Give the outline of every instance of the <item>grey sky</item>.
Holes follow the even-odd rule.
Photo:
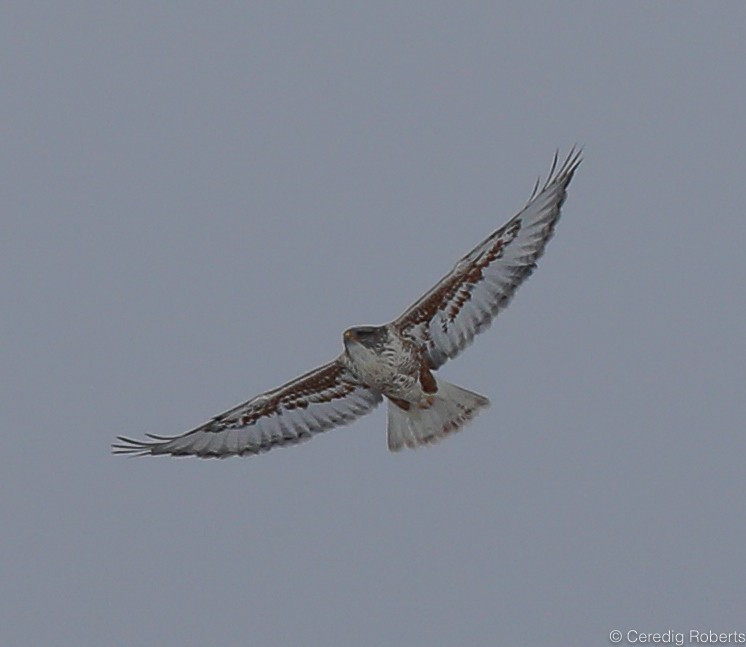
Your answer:
[[[610,629],[746,631],[744,375],[746,205],[746,73],[746,6],[740,3],[280,3],[3,3],[0,126],[2,365],[0,485],[0,645],[606,645]],[[433,448],[391,455],[386,451],[384,410],[300,446],[245,460],[125,459],[108,455],[113,436],[181,432],[230,406],[334,357],[346,326],[392,319],[521,206],[558,146],[565,153],[576,141],[586,149],[560,223],[538,270],[488,332],[442,372],[446,379],[489,396],[494,405],[463,432]]]

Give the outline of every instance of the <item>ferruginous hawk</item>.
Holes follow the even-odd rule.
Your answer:
[[[343,333],[344,351],[335,360],[285,384],[250,399],[186,433],[171,438],[149,434],[145,441],[120,436],[112,451],[123,454],[220,457],[253,455],[275,447],[295,444],[338,425],[345,424],[373,410],[385,397],[388,401],[388,446],[391,451],[432,443],[461,428],[489,403],[487,398],[442,380],[433,373],[467,346],[508,303],[519,285],[531,274],[555,228],[569,183],[581,160],[581,151],[573,149],[560,167],[556,153],[547,180],[541,186],[538,180],[525,207],[460,260],[452,270],[400,317],[385,325],[352,327]]]

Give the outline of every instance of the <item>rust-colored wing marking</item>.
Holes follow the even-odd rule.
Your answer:
[[[112,446],[114,453],[142,455],[170,454],[176,456],[195,455],[201,457],[220,457],[257,454],[278,446],[296,444],[333,427],[345,424],[371,411],[381,400],[381,395],[356,381],[339,360],[335,360],[273,390],[260,395],[217,416],[208,422],[182,435],[167,437],[148,434],[148,440],[137,440],[118,436],[119,442]]]
[[[581,151],[573,148],[563,164],[558,168],[558,157],[556,153],[547,181],[540,188],[538,180],[526,206],[508,222],[476,247],[456,264],[452,271],[393,323],[401,333],[409,336],[422,345],[430,367],[435,369],[457,354],[472,341],[475,335],[488,327],[494,318],[507,304],[520,284],[531,274],[551,237],[566,195],[566,190],[581,160]]]

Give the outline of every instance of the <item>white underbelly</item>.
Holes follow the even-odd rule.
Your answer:
[[[425,396],[419,384],[418,372],[411,362],[398,363],[394,357],[373,355],[368,353],[351,353],[349,357],[351,361],[351,368],[360,381],[386,395],[410,401],[418,401]]]

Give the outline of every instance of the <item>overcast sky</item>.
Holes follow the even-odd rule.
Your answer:
[[[4,2],[0,11],[1,371],[0,439],[0,642],[3,646],[406,645],[606,645],[611,629],[746,631],[745,269],[746,225],[746,6],[742,3],[618,3]],[[520,209],[557,148],[564,153],[576,142],[586,149],[555,235],[537,271],[487,333],[442,372],[443,378],[491,397],[493,406],[464,431],[432,448],[392,455],[386,450],[385,409],[300,446],[248,459],[125,459],[108,453],[115,435],[176,434],[336,356],[348,325],[385,322],[396,316],[453,266],[459,257]]]

